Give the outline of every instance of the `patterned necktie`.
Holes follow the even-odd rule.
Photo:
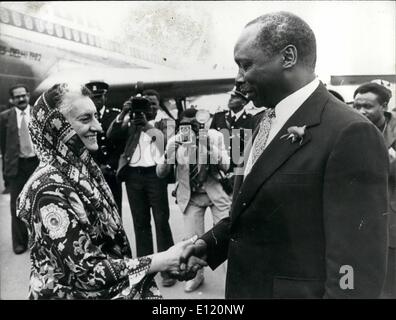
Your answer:
[[[189,170],[190,186],[191,193],[195,192],[195,191],[201,187],[201,183],[198,180],[199,168],[198,164],[190,164],[189,166],[190,172]]]
[[[271,109],[266,110],[260,123],[259,131],[253,143],[250,159],[249,159],[245,173],[245,177],[249,173],[251,169],[263,151],[265,147],[267,141],[271,126],[272,121],[275,116],[275,109],[271,108]]]
[[[26,115],[24,111],[22,111],[21,114],[21,123],[19,131],[20,147],[20,152],[22,157],[30,157],[34,152],[31,143],[26,119]]]

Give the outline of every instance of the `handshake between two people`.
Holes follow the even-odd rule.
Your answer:
[[[152,260],[150,271],[153,272],[167,272],[171,277],[181,281],[186,281],[194,278],[198,270],[206,266],[207,266],[206,257],[206,243],[202,239],[198,239],[197,235],[191,238],[180,242],[171,247],[167,251],[160,252],[151,256]]]

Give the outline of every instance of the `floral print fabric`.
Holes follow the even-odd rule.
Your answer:
[[[68,89],[67,85],[55,85],[38,99],[32,110],[32,119],[29,127],[35,148],[40,160],[40,165],[25,186],[19,197],[17,215],[28,225],[31,254],[31,273],[29,291],[29,299],[153,299],[161,297],[152,275],[148,275],[151,263],[151,257],[132,259],[130,247],[111,193],[98,167],[78,136],[60,112],[58,108],[62,94]]]

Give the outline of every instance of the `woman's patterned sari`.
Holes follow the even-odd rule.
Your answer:
[[[137,298],[144,299],[161,297],[152,275],[147,275],[151,262],[151,257],[132,258],[129,244],[111,192],[103,177],[101,172],[81,140],[59,110],[59,106],[62,95],[69,90],[67,84],[57,84],[42,95],[33,106],[31,122],[29,127],[36,152],[40,160],[40,165],[25,186],[18,200],[18,216],[28,225],[31,254],[31,272],[29,294],[30,299],[83,299],[87,298],[106,299],[120,298],[129,299]]]

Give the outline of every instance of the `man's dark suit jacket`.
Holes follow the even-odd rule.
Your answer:
[[[115,108],[109,108],[105,107],[105,111],[99,120],[102,126],[103,132],[99,133],[97,138],[98,140],[99,149],[95,154],[95,158],[100,165],[108,165],[113,170],[117,170],[119,158],[123,150],[119,148],[119,146],[113,143],[107,139],[106,134],[107,131],[113,121],[118,115],[120,112],[120,110]]]
[[[228,150],[232,162],[229,171],[232,172],[234,168],[239,162],[239,157],[243,155],[245,144],[246,144],[245,139],[244,129],[253,129],[253,116],[244,110],[240,117],[234,122],[232,122],[231,117],[231,111],[224,111],[218,112],[213,115],[213,119],[211,123],[210,128],[220,131],[224,130],[224,129],[228,130],[228,136],[224,136],[225,145]],[[235,155],[233,155],[232,148],[235,145],[239,145],[239,153],[238,158],[234,159]],[[239,132],[235,136],[232,131],[234,129],[243,129]],[[233,143],[233,139],[237,139],[239,140]],[[250,134],[246,136],[251,137]]]
[[[20,150],[19,142],[18,127],[17,122],[16,107],[14,107],[2,112],[0,115],[0,144],[1,152],[4,158],[4,177],[11,178],[17,176],[18,170],[19,148]]]
[[[228,257],[228,269],[226,281],[226,298],[376,298],[380,294],[385,274],[386,264],[387,230],[386,224],[387,196],[388,154],[380,132],[366,119],[335,98],[320,84],[316,90],[291,117],[264,151],[242,183],[242,176],[238,176],[235,182],[233,202],[229,218],[224,219],[202,237],[208,245],[208,264],[213,270]],[[306,130],[301,143],[279,138],[292,126],[305,126]],[[353,289],[342,289],[339,282],[344,274],[339,272],[343,265],[352,266],[354,273]]]

